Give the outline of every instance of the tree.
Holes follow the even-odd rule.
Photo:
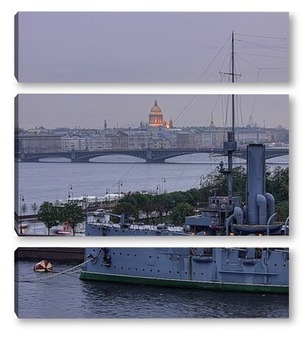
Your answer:
[[[267,178],[267,191],[272,193],[275,198],[276,203],[284,201],[288,201],[289,197],[289,168],[284,169],[280,167],[276,167],[271,173],[269,171]]]
[[[185,219],[186,216],[190,216],[194,214],[194,209],[190,204],[186,203],[179,203],[174,209],[172,213],[172,220],[174,225],[180,225],[184,223]]]
[[[210,196],[214,194],[215,190],[217,196],[228,196],[228,179],[226,175],[222,173],[211,173],[206,179],[202,187],[201,192],[202,193],[201,200],[204,201]],[[238,166],[233,169],[233,192],[235,196],[239,196],[245,199],[246,177],[246,170],[243,166]]]
[[[273,194],[275,200],[277,216],[277,221],[285,221],[289,215],[289,168],[276,167],[271,173],[268,173],[267,180],[267,191]]]
[[[22,215],[26,215],[25,214],[27,211],[27,204],[25,203],[24,202],[21,206],[21,211]]]
[[[48,236],[50,233],[50,229],[54,226],[55,226],[59,224],[58,215],[58,211],[56,207],[54,207],[52,203],[44,201],[39,208],[38,215],[38,221],[43,222],[47,228],[48,230]]]
[[[123,214],[127,214],[135,218],[138,218],[138,213],[136,209],[135,210],[135,206],[128,202],[119,202],[113,210],[114,214],[120,215]]]
[[[135,206],[137,213],[139,219],[139,214],[141,218],[144,212],[146,215],[146,221],[148,222],[154,209],[153,200],[153,196],[149,194],[145,194],[135,193],[130,198],[130,203]]]
[[[34,214],[35,215],[39,208],[36,202],[35,202],[31,204],[31,208]],[[33,226],[34,230],[34,235],[35,233],[35,222]]]
[[[63,207],[60,209],[59,214],[59,219],[60,223],[67,223],[71,226],[73,234],[74,236],[75,234],[75,229],[76,225],[84,221],[84,215],[81,207],[79,206],[75,203],[69,202],[71,203],[65,203]]]
[[[38,209],[38,206],[36,202],[35,201],[32,205],[31,203],[31,208],[34,214],[35,215]]]

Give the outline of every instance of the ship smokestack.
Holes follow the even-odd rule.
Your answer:
[[[259,208],[257,199],[257,195],[259,194],[264,196],[266,191],[265,170],[265,146],[261,144],[250,144],[247,148],[247,221],[249,225],[259,224]]]

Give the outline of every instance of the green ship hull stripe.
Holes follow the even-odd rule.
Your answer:
[[[281,285],[248,284],[244,284],[223,282],[211,282],[189,281],[185,281],[173,279],[148,278],[144,277],[136,276],[116,275],[112,274],[105,274],[82,271],[79,279],[86,280],[93,280],[100,281],[113,282],[148,285],[154,286],[173,287],[182,288],[203,289],[208,290],[231,291],[257,292],[272,293],[289,293],[289,287]]]

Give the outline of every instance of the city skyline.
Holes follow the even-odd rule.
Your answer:
[[[28,129],[42,126],[48,129],[53,129],[59,127],[93,129],[104,128],[105,120],[108,128],[137,128],[142,123],[147,124],[149,120],[149,113],[156,100],[162,111],[165,120],[172,120],[174,127],[207,127],[213,122],[215,126],[222,127],[231,125],[230,107],[231,95],[168,95],[150,94],[146,95],[136,94],[19,94],[17,98],[17,109],[18,127]],[[260,127],[275,128],[279,126],[289,129],[289,95],[238,95],[235,97],[236,111],[235,126],[244,127],[251,124]]]
[[[231,81],[231,64],[232,35],[234,31],[235,47],[235,77],[238,82],[289,82],[289,12],[283,12],[18,12],[15,17],[15,77],[20,82],[83,82],[126,83],[141,82],[152,83],[157,82],[198,83]]]

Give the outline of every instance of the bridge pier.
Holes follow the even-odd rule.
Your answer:
[[[71,159],[71,163],[89,163],[89,159]]]
[[[35,162],[37,163],[41,160],[38,158],[28,158],[30,159],[26,158],[22,158],[18,161],[21,162],[29,162],[27,163],[31,162]]]
[[[160,164],[165,163],[165,159],[146,159],[146,163],[162,163]]]

